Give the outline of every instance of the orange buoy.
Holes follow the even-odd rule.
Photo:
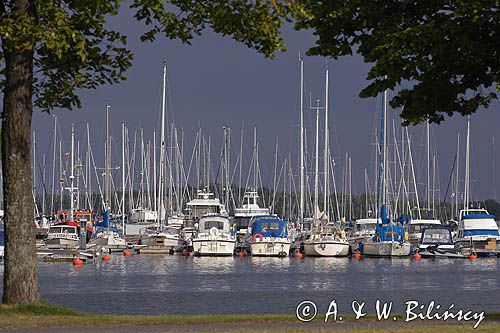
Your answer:
[[[102,260],[105,261],[109,261],[110,260],[110,256],[106,254],[102,256]]]
[[[128,257],[132,256],[131,252],[127,250],[124,250],[123,252],[123,256]]]
[[[240,251],[239,253],[238,251],[238,256],[241,257],[245,257],[246,256],[246,252],[242,251]]]
[[[183,250],[182,252],[182,256],[189,256],[190,254],[191,253],[187,250]]]
[[[469,257],[470,260],[476,260],[477,259],[477,255],[475,254],[471,254]]]
[[[298,259],[301,259],[305,256],[300,252],[295,252],[294,255],[294,257]]]
[[[79,258],[75,258],[74,260],[73,258],[72,264],[73,262],[73,266],[75,266],[79,267],[83,266],[83,260],[82,260]]]
[[[417,252],[416,251],[413,255],[413,257],[415,260],[419,260],[423,257]]]
[[[353,253],[352,256],[353,258],[358,260],[361,259],[361,253],[357,252],[355,253]]]

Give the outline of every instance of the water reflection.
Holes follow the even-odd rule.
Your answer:
[[[293,313],[296,305],[305,299],[315,300],[319,307],[327,308],[332,298],[345,309],[349,309],[353,300],[367,301],[368,310],[374,311],[375,299],[393,301],[395,311],[404,311],[404,303],[411,299],[426,302],[433,300],[447,307],[451,303],[466,309],[496,311],[500,306],[497,296],[500,290],[500,283],[497,277],[500,272],[500,259],[468,260],[442,260],[380,259],[364,258],[358,261],[346,258],[306,258],[299,260],[294,258],[236,257],[195,257],[144,255],[135,255],[129,258],[114,254],[109,262],[96,261],[87,263],[81,268],[75,268],[69,263],[39,263],[40,282],[43,296],[47,301],[81,310],[94,312],[139,314],[270,313]]]

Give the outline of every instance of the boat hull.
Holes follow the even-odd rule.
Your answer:
[[[410,255],[410,242],[404,242],[402,243],[394,241],[385,241],[383,242],[367,242],[363,243],[363,255],[369,256],[382,257],[404,257]]]
[[[494,257],[500,255],[500,241],[495,237],[489,237],[491,238],[479,239],[473,239],[467,238],[457,239],[455,242],[455,246],[461,249],[473,249],[476,254],[481,257]]]
[[[75,248],[79,247],[79,240],[72,239],[68,238],[58,237],[54,237],[56,238],[49,238],[45,240],[45,244],[50,248]]]
[[[152,235],[141,238],[141,245],[160,247],[164,247],[171,248],[175,249],[183,245],[183,241],[178,237],[165,235]]]
[[[347,242],[325,241],[315,241],[313,242],[304,242],[304,251],[307,256],[313,256],[336,257],[347,256],[349,252],[349,245]]]
[[[236,241],[235,239],[221,239],[213,238],[215,239],[205,238],[194,238],[192,241],[194,255],[203,256],[233,256],[234,252]]]
[[[259,241],[250,243],[250,248],[252,256],[288,256],[290,251],[291,242],[286,240],[273,240],[275,241],[267,240]]]

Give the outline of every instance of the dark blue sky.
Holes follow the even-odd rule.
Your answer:
[[[111,25],[129,36],[128,43],[135,55],[133,67],[127,74],[128,80],[119,85],[102,87],[94,91],[81,92],[83,109],[73,111],[56,111],[65,137],[69,139],[71,122],[75,123],[77,133],[83,142],[86,121],[91,124],[91,132],[96,159],[102,160],[104,141],[104,113],[106,100],[112,106],[113,135],[119,143],[121,121],[126,122],[132,132],[143,125],[146,137],[152,136],[153,128],[158,128],[161,97],[162,63],[166,59],[168,66],[170,120],[174,118],[177,126],[184,129],[188,149],[185,154],[190,154],[192,140],[199,125],[212,136],[212,142],[217,145],[213,157],[218,158],[223,126],[232,127],[234,160],[239,146],[238,139],[241,126],[245,127],[245,149],[250,152],[252,126],[257,125],[261,151],[260,160],[262,173],[269,175],[273,166],[274,142],[279,136],[280,157],[296,156],[298,148],[299,73],[298,52],[304,53],[314,42],[314,38],[309,32],[296,32],[289,28],[284,33],[288,52],[278,55],[276,59],[269,60],[242,45],[208,31],[201,37],[195,38],[191,46],[162,38],[153,43],[140,43],[138,37],[144,28],[124,13],[111,21]],[[352,157],[354,193],[364,190],[363,170],[373,163],[373,148],[371,144],[377,109],[377,99],[360,99],[357,94],[366,84],[365,78],[369,66],[357,55],[327,62],[330,72],[330,115],[331,141],[337,157],[343,157],[347,151]],[[500,105],[496,102],[489,110],[480,112],[472,117],[472,159],[473,199],[489,198],[494,191],[492,184],[492,139],[495,135],[499,141]],[[459,130],[465,138],[465,118],[455,116],[439,126],[433,126],[433,139],[436,149],[442,196],[445,190],[456,149],[456,135]],[[324,97],[324,84],[325,58],[305,56],[305,75],[306,105],[310,92],[313,100]],[[35,111],[34,124],[39,144],[39,154],[47,153],[52,129],[52,117]],[[413,152],[417,173],[422,173],[419,181],[424,182],[424,158],[422,126],[411,129],[415,145]],[[306,122],[310,125],[313,119],[313,113],[306,109]],[[496,151],[497,165],[500,165],[500,146]],[[115,148],[116,158],[120,157],[118,144]],[[250,164],[249,152],[243,161]],[[498,193],[499,175],[495,184]],[[461,167],[463,172],[465,163],[462,158]]]

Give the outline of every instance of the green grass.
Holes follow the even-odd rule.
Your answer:
[[[252,324],[270,324],[270,331],[264,328],[261,332],[280,332],[279,323],[293,324],[298,322],[294,314],[267,314],[257,315],[253,314],[229,315],[190,315],[186,316],[174,315],[152,316],[124,315],[106,315],[83,313],[66,308],[45,303],[34,305],[0,305],[0,329],[11,328],[78,327],[109,327],[155,325],[185,325]],[[404,328],[398,327],[385,327],[369,329],[359,328],[355,330],[347,329],[346,332],[354,331],[365,332],[437,332],[441,333],[456,332],[466,332],[471,331],[471,325],[442,325],[409,326]],[[500,313],[486,314],[486,319],[475,332],[500,332]],[[321,328],[315,327],[315,331],[328,332],[334,330],[342,330],[341,326],[330,323]],[[366,316],[359,322],[376,322],[375,316]],[[343,315],[344,321],[353,322],[354,316]],[[297,327],[296,332],[306,332],[303,327]],[[323,317],[317,316],[316,322],[322,321]],[[241,329],[236,325],[235,330]]]

